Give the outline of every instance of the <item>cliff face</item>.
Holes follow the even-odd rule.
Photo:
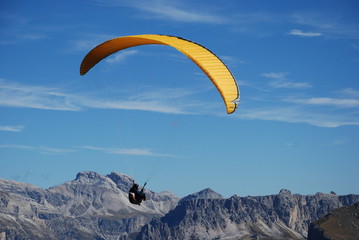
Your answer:
[[[146,191],[151,199],[140,206],[130,204],[128,200],[128,191],[132,184],[132,178],[115,172],[105,177],[94,172],[83,172],[76,175],[76,179],[49,189],[42,189],[29,184],[0,179],[0,234],[6,235],[6,239],[118,239],[118,237],[136,232],[154,217],[160,217],[176,206],[179,198],[168,192],[158,193]]]
[[[187,201],[181,201],[177,207],[162,218],[153,220],[142,228],[136,239],[223,239],[306,239],[308,228],[310,222],[323,216],[333,209],[344,205],[351,204],[359,201],[359,195],[338,196],[331,194],[318,193],[314,195],[306,196],[297,194],[293,195],[287,190],[282,190],[279,194],[275,195],[255,197],[239,197],[235,196],[228,199],[191,199]]]
[[[292,194],[287,190],[281,190],[279,194],[266,196],[246,197],[233,196],[227,199],[211,190],[207,189],[180,199],[169,192],[157,193],[147,190],[148,201],[143,202],[141,206],[129,204],[127,193],[133,181],[129,176],[117,173],[103,176],[93,172],[80,172],[74,180],[49,189],[42,189],[29,184],[0,179],[0,240],[45,239],[155,239],[165,240],[170,239],[237,239],[305,239],[311,222],[324,216],[335,208],[352,205],[359,201],[359,195],[338,196],[334,194],[328,194],[318,193],[314,195],[306,195]]]
[[[332,240],[336,239],[347,240],[355,240],[359,239],[359,202],[351,206],[342,207],[335,209],[324,217],[317,220],[310,224],[308,234],[308,240]]]

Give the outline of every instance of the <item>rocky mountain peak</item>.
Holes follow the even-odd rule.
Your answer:
[[[132,187],[134,180],[133,178],[127,175],[119,173],[114,172],[110,172],[112,173],[106,176],[111,179],[116,185],[119,189],[125,192],[128,192],[131,187]]]
[[[126,175],[114,172],[106,176],[90,171],[84,171],[77,174],[75,179],[47,189],[38,188],[29,184],[0,179],[0,236],[5,234],[5,239],[87,239],[92,240],[117,239],[128,234],[139,231],[140,227],[148,223],[152,218],[163,216],[175,207],[180,199],[170,192],[156,193],[146,189],[145,192],[150,198],[139,206],[128,203],[128,189],[132,182],[132,178]]]
[[[243,197],[233,196],[227,199],[222,198],[216,199],[198,199],[187,201],[181,201],[176,208],[160,219],[155,219],[143,227],[135,239],[138,240],[144,240],[148,236],[155,240],[166,239],[251,239],[266,239],[270,240],[279,239],[297,240],[306,238],[308,230],[309,223],[323,216],[335,208],[348,205],[353,204],[359,201],[359,195],[348,195],[340,196],[328,194],[303,195],[297,194],[292,195],[289,190],[283,189],[277,194],[265,196],[251,196]]]
[[[287,189],[281,189],[279,193],[281,195],[292,195],[291,191]]]
[[[207,188],[205,189],[200,191],[189,195],[181,199],[181,202],[194,199],[218,199],[225,198],[222,195],[216,192],[209,188]]]
[[[48,189],[43,189],[24,183],[0,179],[0,238],[5,235],[5,239],[69,239],[110,240],[121,239],[141,240],[150,238],[154,240],[169,239],[280,239],[301,240],[307,237],[309,223],[324,216],[336,208],[346,206],[351,206],[359,201],[359,194],[339,195],[320,193],[309,195],[292,194],[289,190],[283,189],[276,195],[239,197],[235,195],[230,198],[224,198],[219,194],[209,188],[187,196],[178,204],[179,198],[170,192],[155,193],[145,188],[148,199],[139,206],[130,204],[128,200],[128,190],[132,185],[133,179],[127,175],[113,172],[105,177],[95,172],[87,171],[76,174],[76,179]],[[349,221],[341,222],[343,226],[350,226],[353,221],[347,213],[359,215],[357,204],[349,208],[344,208],[345,212],[333,213],[332,217],[336,217],[335,222],[345,220],[347,215]]]
[[[100,179],[101,177],[101,175],[95,172],[89,171],[82,171],[84,172],[79,172],[76,176],[75,180],[79,180],[96,179]]]

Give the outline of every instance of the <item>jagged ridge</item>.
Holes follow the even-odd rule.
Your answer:
[[[128,176],[118,173],[112,173],[106,177],[94,172],[82,172],[77,174],[76,179],[48,189],[42,189],[29,184],[0,179],[0,233],[6,233],[6,239],[118,239],[118,237],[138,231],[142,226],[153,218],[162,216],[175,207],[180,198],[168,192],[161,193],[147,192],[151,199],[138,206],[130,204],[128,200],[128,191],[134,180]]]
[[[181,201],[177,207],[162,218],[153,220],[142,228],[140,233],[136,236],[135,240],[148,239],[179,239],[185,240],[190,239],[287,239],[306,239],[309,223],[323,216],[333,209],[345,205],[352,204],[359,201],[359,195],[355,195],[337,196],[333,194],[327,194],[319,193],[307,196],[296,194],[292,195],[290,191],[286,190],[281,190],[279,194],[275,195],[252,197],[242,197],[234,196],[228,199],[191,199],[187,201]]]
[[[170,192],[157,193],[147,190],[150,200],[143,203],[141,207],[128,203],[127,193],[133,182],[132,178],[124,174],[114,173],[104,176],[94,172],[82,172],[76,175],[76,179],[48,189],[42,189],[29,184],[0,179],[0,237],[8,239],[135,239],[216,239],[220,238],[237,239],[305,239],[310,222],[324,216],[335,208],[343,206],[349,206],[359,201],[359,195],[349,195],[341,196],[319,193],[312,195],[291,194],[289,190],[281,190],[279,194],[266,196],[249,197],[240,197],[236,196],[226,199],[209,188],[190,195],[181,200]]]

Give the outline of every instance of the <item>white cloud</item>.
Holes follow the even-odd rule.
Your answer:
[[[31,150],[36,151],[42,154],[52,155],[65,154],[74,152],[77,150],[71,149],[53,148],[54,147],[40,146],[23,145],[9,144],[2,144],[1,146],[0,144],[0,148],[8,149],[12,149]]]
[[[236,66],[238,64],[243,64],[247,63],[243,60],[230,56],[220,56],[219,58],[223,61],[225,65],[229,66],[230,65]]]
[[[299,89],[304,89],[311,88],[312,86],[312,85],[306,82],[301,82],[283,81],[274,81],[270,83],[271,86],[275,88],[282,88]]]
[[[0,131],[18,132],[24,131],[23,130],[25,127],[21,125],[13,126],[7,125],[9,126],[0,126]]]
[[[74,94],[68,93],[64,89],[27,85],[6,81],[0,79],[0,106],[8,107],[29,108],[48,110],[67,111],[79,111],[86,108],[111,109],[139,110],[175,114],[183,114],[191,112],[184,109],[189,106],[185,104],[178,106],[169,101],[163,101],[163,97],[161,95],[157,95],[151,92],[143,92],[141,97],[136,97],[132,98],[128,96],[123,98],[122,100],[114,100],[110,98],[106,99],[79,93]],[[185,97],[184,93],[181,96],[177,94],[177,97]],[[155,91],[158,93],[159,89]],[[181,90],[177,93],[180,94]],[[151,100],[149,99],[151,95]]]
[[[345,88],[337,92],[340,94],[347,97],[354,97],[359,98],[359,91],[355,89],[351,88]]]
[[[167,154],[153,152],[151,149],[145,148],[113,148],[103,147],[87,146],[83,146],[80,148],[89,150],[100,151],[109,154],[131,155],[138,156],[157,157],[162,157],[179,158],[183,158],[175,155]]]
[[[167,99],[167,100],[172,99],[178,99],[195,94],[194,92],[187,89],[179,88],[164,88],[162,89],[156,89],[138,94],[132,97],[131,99],[137,99],[143,101],[150,101],[154,100]]]
[[[54,88],[44,87],[38,86],[24,85],[12,82],[6,81],[0,78],[0,106],[11,107],[16,107],[31,108],[53,110],[78,111],[80,108],[72,103],[74,98],[75,97],[70,94],[65,93],[58,89]]]
[[[36,148],[32,146],[23,145],[7,144],[0,144],[0,148],[11,149],[26,149],[31,150]]]
[[[191,109],[197,109],[200,103],[192,100],[188,100],[194,93],[185,89],[159,89],[142,91],[139,95],[126,96],[121,100],[106,99],[79,93],[75,94],[66,93],[63,89],[18,84],[3,80],[0,80],[0,106],[15,107],[47,109],[45,110],[78,111],[85,108],[108,109],[117,109],[136,110],[158,112],[172,114],[187,114],[192,113]],[[321,106],[335,107],[339,110],[345,108],[357,108],[359,105],[359,100],[354,98],[286,98],[279,103],[270,103],[279,106],[284,103],[292,103],[296,105],[288,107],[274,107],[272,105],[267,108],[260,109],[256,108],[246,111],[244,105],[239,108],[237,112],[240,118],[253,119],[299,123],[305,123],[322,127],[335,127],[347,125],[359,125],[359,121],[355,113],[350,112],[333,114],[326,109],[320,109]],[[294,87],[293,82],[286,80],[288,74],[281,72],[270,72],[262,75],[273,80],[272,87],[281,84],[282,88],[285,84],[293,84],[289,87]],[[119,154],[128,154],[149,155],[162,154],[153,152],[148,149],[112,149],[108,148],[107,151],[117,152]],[[43,154],[56,154],[69,152],[73,150],[59,150],[42,147],[35,148]],[[20,126],[2,126],[2,131],[20,131],[24,129]],[[345,89],[341,92],[349,92],[356,95],[355,89]],[[9,148],[20,148],[25,146],[6,145]],[[215,107],[208,103],[204,106]],[[274,82],[279,79],[282,82]]]
[[[303,123],[319,127],[337,127],[349,125],[359,125],[359,119],[345,114],[338,114],[334,115],[329,113],[322,113],[319,111],[311,111],[307,109],[296,106],[289,107],[280,107],[256,108],[245,111],[241,111],[237,116],[242,119],[252,119],[272,121],[276,121],[292,123]]]
[[[0,20],[1,24],[0,33],[1,38],[0,41],[0,45],[6,45],[23,43],[27,43],[30,41],[34,41],[41,40],[47,38],[47,34],[39,33],[39,28],[34,28],[32,24],[33,23],[33,19],[25,17],[24,14],[12,14],[5,12],[7,11],[2,11],[0,15]]]
[[[137,54],[139,52],[136,50],[128,50],[126,51],[117,53],[106,59],[105,61],[109,63],[115,63],[122,62],[127,58],[130,56]]]
[[[270,73],[264,73],[261,75],[268,78],[277,79],[285,79],[285,77],[289,74],[285,72],[272,72]]]
[[[66,149],[50,147],[42,146],[38,146],[40,147],[35,148],[40,151],[41,154],[54,155],[61,154],[65,154],[74,152],[77,150],[71,149]]]
[[[148,1],[144,0],[135,0],[137,1],[129,0],[116,1],[102,0],[97,0],[105,5],[114,6],[125,6],[133,8],[149,14],[151,15],[142,16],[142,17],[163,19],[181,22],[196,23],[205,23],[220,24],[224,23],[228,21],[225,17],[217,15],[212,12],[207,12],[204,10],[205,6],[201,8],[189,6],[188,3],[186,6],[182,5],[180,1],[176,1],[154,0],[149,3]]]
[[[359,107],[359,99],[340,99],[336,98],[320,97],[315,97],[317,98],[299,99],[287,99],[288,102],[293,102],[297,103],[313,105],[332,106],[346,108]]]
[[[303,89],[310,88],[313,86],[312,85],[306,82],[295,82],[288,79],[287,78],[288,73],[284,72],[272,72],[270,73],[263,73],[262,76],[272,79],[273,80],[268,83],[271,87],[275,88],[279,88],[298,89]]]
[[[74,51],[82,51],[80,52],[86,51],[90,51],[90,50],[98,45],[103,42],[113,38],[114,38],[119,36],[104,34],[85,34],[83,37],[83,39],[74,40],[70,41],[70,49]]]
[[[287,34],[296,36],[305,37],[317,37],[322,36],[322,34],[317,32],[303,32],[302,30],[294,29],[292,30],[288,33]]]
[[[358,23],[351,21],[352,22],[347,22],[345,17],[344,17],[337,12],[333,14],[334,13],[327,13],[323,12],[307,12],[297,13],[292,16],[292,18],[296,24],[299,24],[303,26],[308,26],[315,30],[314,34],[315,33],[320,32],[323,36],[332,38],[359,39],[359,32]]]

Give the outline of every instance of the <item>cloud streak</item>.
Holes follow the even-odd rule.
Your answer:
[[[234,115],[240,119],[260,120],[271,121],[275,121],[291,123],[303,123],[319,127],[329,127],[329,128],[345,126],[358,126],[359,122],[358,107],[359,107],[358,90],[351,88],[345,88],[330,94],[330,97],[305,97],[303,90],[310,86],[305,84],[301,87],[297,86],[293,88],[301,91],[296,93],[285,91],[283,84],[287,84],[286,80],[288,73],[282,72],[269,72],[261,75],[272,80],[267,84],[272,88],[267,91],[259,89],[260,93],[243,103]],[[338,97],[333,96],[335,93]]]
[[[176,158],[184,158],[183,156],[173,155],[174,154],[159,153],[155,152],[151,149],[147,148],[121,148],[105,147],[87,146],[83,146],[75,148],[59,148],[44,146],[20,145],[22,144],[0,144],[0,149],[21,150],[34,151],[46,155],[58,155],[74,153],[79,151],[79,149],[85,150],[98,151],[106,154],[129,155],[134,156],[153,157]]]
[[[109,98],[105,99],[80,93],[72,94],[63,89],[19,84],[3,80],[0,79],[0,106],[6,107],[27,108],[61,111],[80,111],[87,108],[108,109],[138,110],[172,114],[181,114],[190,113],[190,111],[185,110],[186,104],[182,104],[182,106],[177,106],[169,101],[164,101],[162,95],[157,95],[151,92],[144,92],[138,97],[128,96],[122,100],[114,100]],[[190,94],[182,93],[176,96],[178,98],[183,97]],[[176,90],[172,88],[172,92],[176,92]],[[175,96],[171,95],[173,100]],[[160,90],[156,90],[157,94]]]
[[[288,33],[286,34],[291,35],[303,37],[318,37],[322,36],[322,34],[317,32],[305,32],[301,30],[295,29],[292,30]]]
[[[314,34],[320,32],[323,36],[332,38],[355,39],[359,39],[359,31],[358,24],[353,22],[345,22],[345,18],[343,18],[340,14],[336,13],[334,14],[314,12],[304,12],[300,13],[293,14],[292,18],[296,24],[303,26],[309,27],[315,30]],[[300,32],[296,31],[297,35],[302,35],[301,36],[305,37],[305,32]]]
[[[23,131],[25,127],[21,125],[13,126],[8,125],[6,126],[0,126],[0,131],[16,132],[21,132]]]
[[[139,52],[136,50],[128,50],[123,52],[117,53],[110,57],[105,60],[106,62],[111,64],[116,63],[122,62],[124,61],[130,56],[136,55]]]
[[[303,89],[310,88],[313,86],[312,85],[306,82],[296,82],[292,81],[287,78],[288,73],[282,72],[273,72],[269,73],[263,73],[262,76],[268,78],[272,80],[267,84],[271,87],[276,88],[298,89]]]
[[[54,148],[53,147],[41,146],[22,145],[10,144],[2,144],[1,146],[0,144],[0,148],[5,149],[25,150],[29,150],[36,151],[39,153],[49,155],[55,155],[71,153],[77,151],[73,149]]]
[[[123,6],[133,8],[142,12],[147,13],[146,17],[156,19],[164,19],[178,22],[195,23],[199,23],[222,24],[229,21],[224,17],[216,14],[212,12],[205,12],[202,7],[201,9],[193,7],[187,5],[183,6],[180,1],[176,1],[154,0],[149,4],[147,0],[139,0],[135,1],[129,0],[119,1],[97,0],[102,4],[112,6],[117,6],[121,7]]]
[[[24,85],[12,82],[6,81],[4,79],[0,79],[0,106],[9,107],[30,108],[50,110],[76,111],[80,110],[80,107],[73,104],[75,97],[60,90],[55,88],[44,87],[38,86]]]
[[[208,106],[207,104],[189,100],[195,92],[184,89],[155,89],[144,91],[137,95],[127,96],[122,100],[106,99],[78,93],[74,94],[68,93],[63,89],[47,87],[24,85],[4,80],[0,80],[0,106],[11,107],[34,108],[47,110],[64,111],[79,111],[86,108],[105,109],[117,109],[147,111],[164,113],[169,114],[194,114],[201,104]],[[359,100],[353,97],[337,98],[320,97],[302,98],[286,97],[276,103],[271,102],[268,108],[263,108],[259,109],[255,107],[249,110],[241,106],[238,110],[238,116],[242,119],[254,119],[286,122],[295,123],[305,123],[316,126],[323,127],[337,127],[347,125],[358,125],[359,121],[355,113],[332,113],[338,109],[347,109],[359,107]],[[312,87],[309,83],[294,82],[287,79],[288,73],[282,72],[269,72],[261,75],[270,79],[269,86],[275,89],[285,88],[302,89]],[[155,153],[148,149],[114,149],[108,148],[101,151],[105,151],[119,154],[136,155],[156,155],[161,153]],[[0,131],[8,131],[19,132],[23,130],[24,126],[1,126]],[[356,97],[358,91],[351,88],[347,88],[340,91],[340,94],[349,94]],[[38,148],[36,149],[41,150],[45,154],[56,154],[61,153],[61,149],[56,153],[56,149],[44,148]],[[295,105],[287,107],[282,106],[283,103],[290,103]],[[178,105],[174,104],[180,99]],[[207,109],[201,108],[204,112]],[[332,106],[334,109],[327,108]]]
[[[317,98],[313,97],[314,98],[302,99],[287,99],[288,103],[289,102],[304,104],[312,105],[325,106],[332,106],[344,108],[354,108],[359,107],[359,99],[341,99],[337,98],[321,97],[322,98],[318,97]]]
[[[291,106],[289,107],[282,107],[254,108],[247,110],[243,111],[236,116],[241,119],[262,120],[273,121],[277,121],[291,123],[303,123],[319,127],[326,127],[331,128],[351,125],[358,126],[359,124],[359,119],[356,117],[349,116],[345,114],[328,114],[316,111],[309,111],[308,109],[297,106]]]
[[[83,146],[80,148],[88,150],[99,151],[108,154],[130,155],[136,156],[153,157],[158,157],[177,158],[182,158],[184,157],[168,154],[158,153],[154,152],[150,149],[146,148],[113,148],[103,147],[87,146]]]

